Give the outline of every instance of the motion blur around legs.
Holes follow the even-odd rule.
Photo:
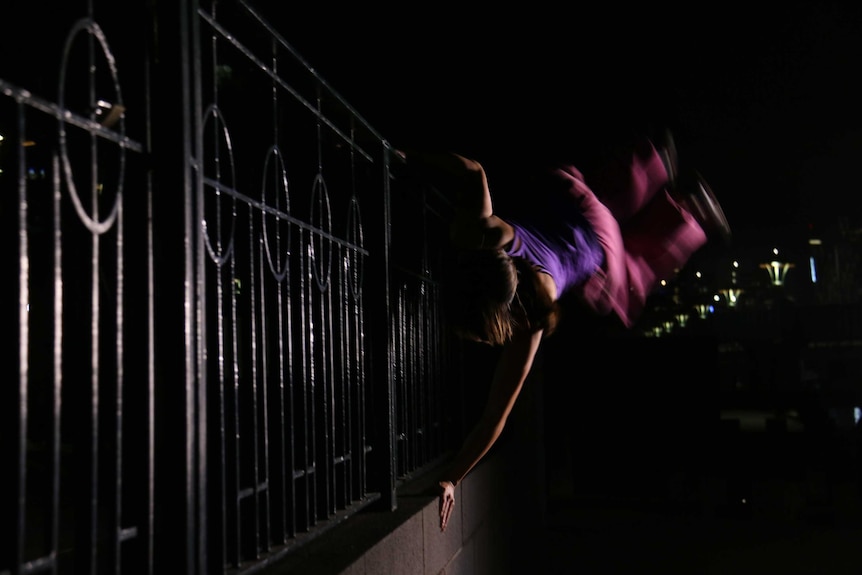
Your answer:
[[[730,242],[730,226],[714,194],[699,172],[680,171],[673,137],[667,132],[659,142],[640,137],[587,181],[581,170],[571,163],[550,163],[535,170],[508,202],[495,204],[483,164],[459,154],[401,150],[407,169],[428,180],[451,199],[454,209],[449,235],[456,252],[444,288],[449,325],[460,338],[502,347],[483,414],[439,479],[440,529],[445,530],[454,508],[456,487],[497,441],[531,369],[542,341],[553,334],[568,305],[575,305],[598,317],[608,316],[630,329],[642,313],[651,293],[662,280],[670,280],[709,239]]]

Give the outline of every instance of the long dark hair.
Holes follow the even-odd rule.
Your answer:
[[[552,333],[557,324],[558,310],[556,302],[541,288],[538,273],[530,264],[521,258],[513,257],[499,250],[465,250],[456,256],[449,274],[444,283],[444,305],[449,325],[457,336],[468,340],[501,346],[510,340],[515,331],[525,330],[532,332],[544,330],[546,336]]]

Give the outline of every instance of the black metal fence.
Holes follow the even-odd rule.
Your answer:
[[[440,407],[455,356],[439,318],[439,281],[444,258],[446,201],[431,190],[393,176],[394,151],[250,2],[173,2],[47,1],[13,2],[0,19],[0,210],[6,288],[0,309],[5,346],[0,393],[0,461],[3,465],[0,516],[0,573],[203,573],[255,571],[372,503],[395,509],[399,484],[445,455],[451,437],[462,434],[456,409],[445,422]]]

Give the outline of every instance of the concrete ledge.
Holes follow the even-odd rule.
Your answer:
[[[399,488],[398,508],[394,511],[382,510],[373,506],[346,519],[340,524],[260,571],[269,575],[279,575],[313,573],[317,575],[377,575],[384,574],[413,575],[500,574],[510,572],[515,547],[514,542],[506,539],[513,536],[512,516],[504,503],[507,473],[507,452],[503,451],[489,456],[460,484],[456,496],[456,508],[449,526],[445,532],[440,532],[438,506],[435,485],[436,469]]]
[[[411,495],[400,496],[396,511],[382,510],[376,504],[348,518],[322,535],[294,550],[261,571],[268,575],[282,575],[304,573],[323,575],[378,573],[422,573],[422,539],[421,535],[423,511],[426,507],[433,507],[436,513],[437,499],[429,492],[422,494],[423,486],[430,484],[432,475],[428,473],[428,477],[410,486]],[[391,546],[397,548],[400,564],[394,571],[386,566],[387,556],[381,551]],[[366,570],[366,563],[373,571]]]
[[[503,436],[486,456],[461,483],[456,492],[456,507],[446,532],[440,532],[436,481],[441,467],[424,470],[423,474],[398,488],[398,508],[394,511],[371,505],[258,571],[267,575],[307,574],[324,575],[505,575],[526,572],[534,563],[544,507],[543,458],[539,410],[541,396],[535,383],[524,390],[510,418]]]

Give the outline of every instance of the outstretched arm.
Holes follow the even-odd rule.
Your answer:
[[[458,453],[441,476],[439,484],[442,489],[439,502],[441,532],[446,528],[454,506],[454,489],[460,482],[491,448],[501,434],[525,380],[530,371],[542,337],[542,331],[532,332],[518,332],[503,349],[495,370],[488,400],[479,421],[469,434]]]
[[[510,226],[494,214],[486,173],[479,162],[454,153],[440,153],[405,150],[399,151],[410,169],[415,169],[425,177],[453,202],[454,216],[450,226],[450,236],[455,247],[466,249],[498,249],[511,240],[513,234]]]

